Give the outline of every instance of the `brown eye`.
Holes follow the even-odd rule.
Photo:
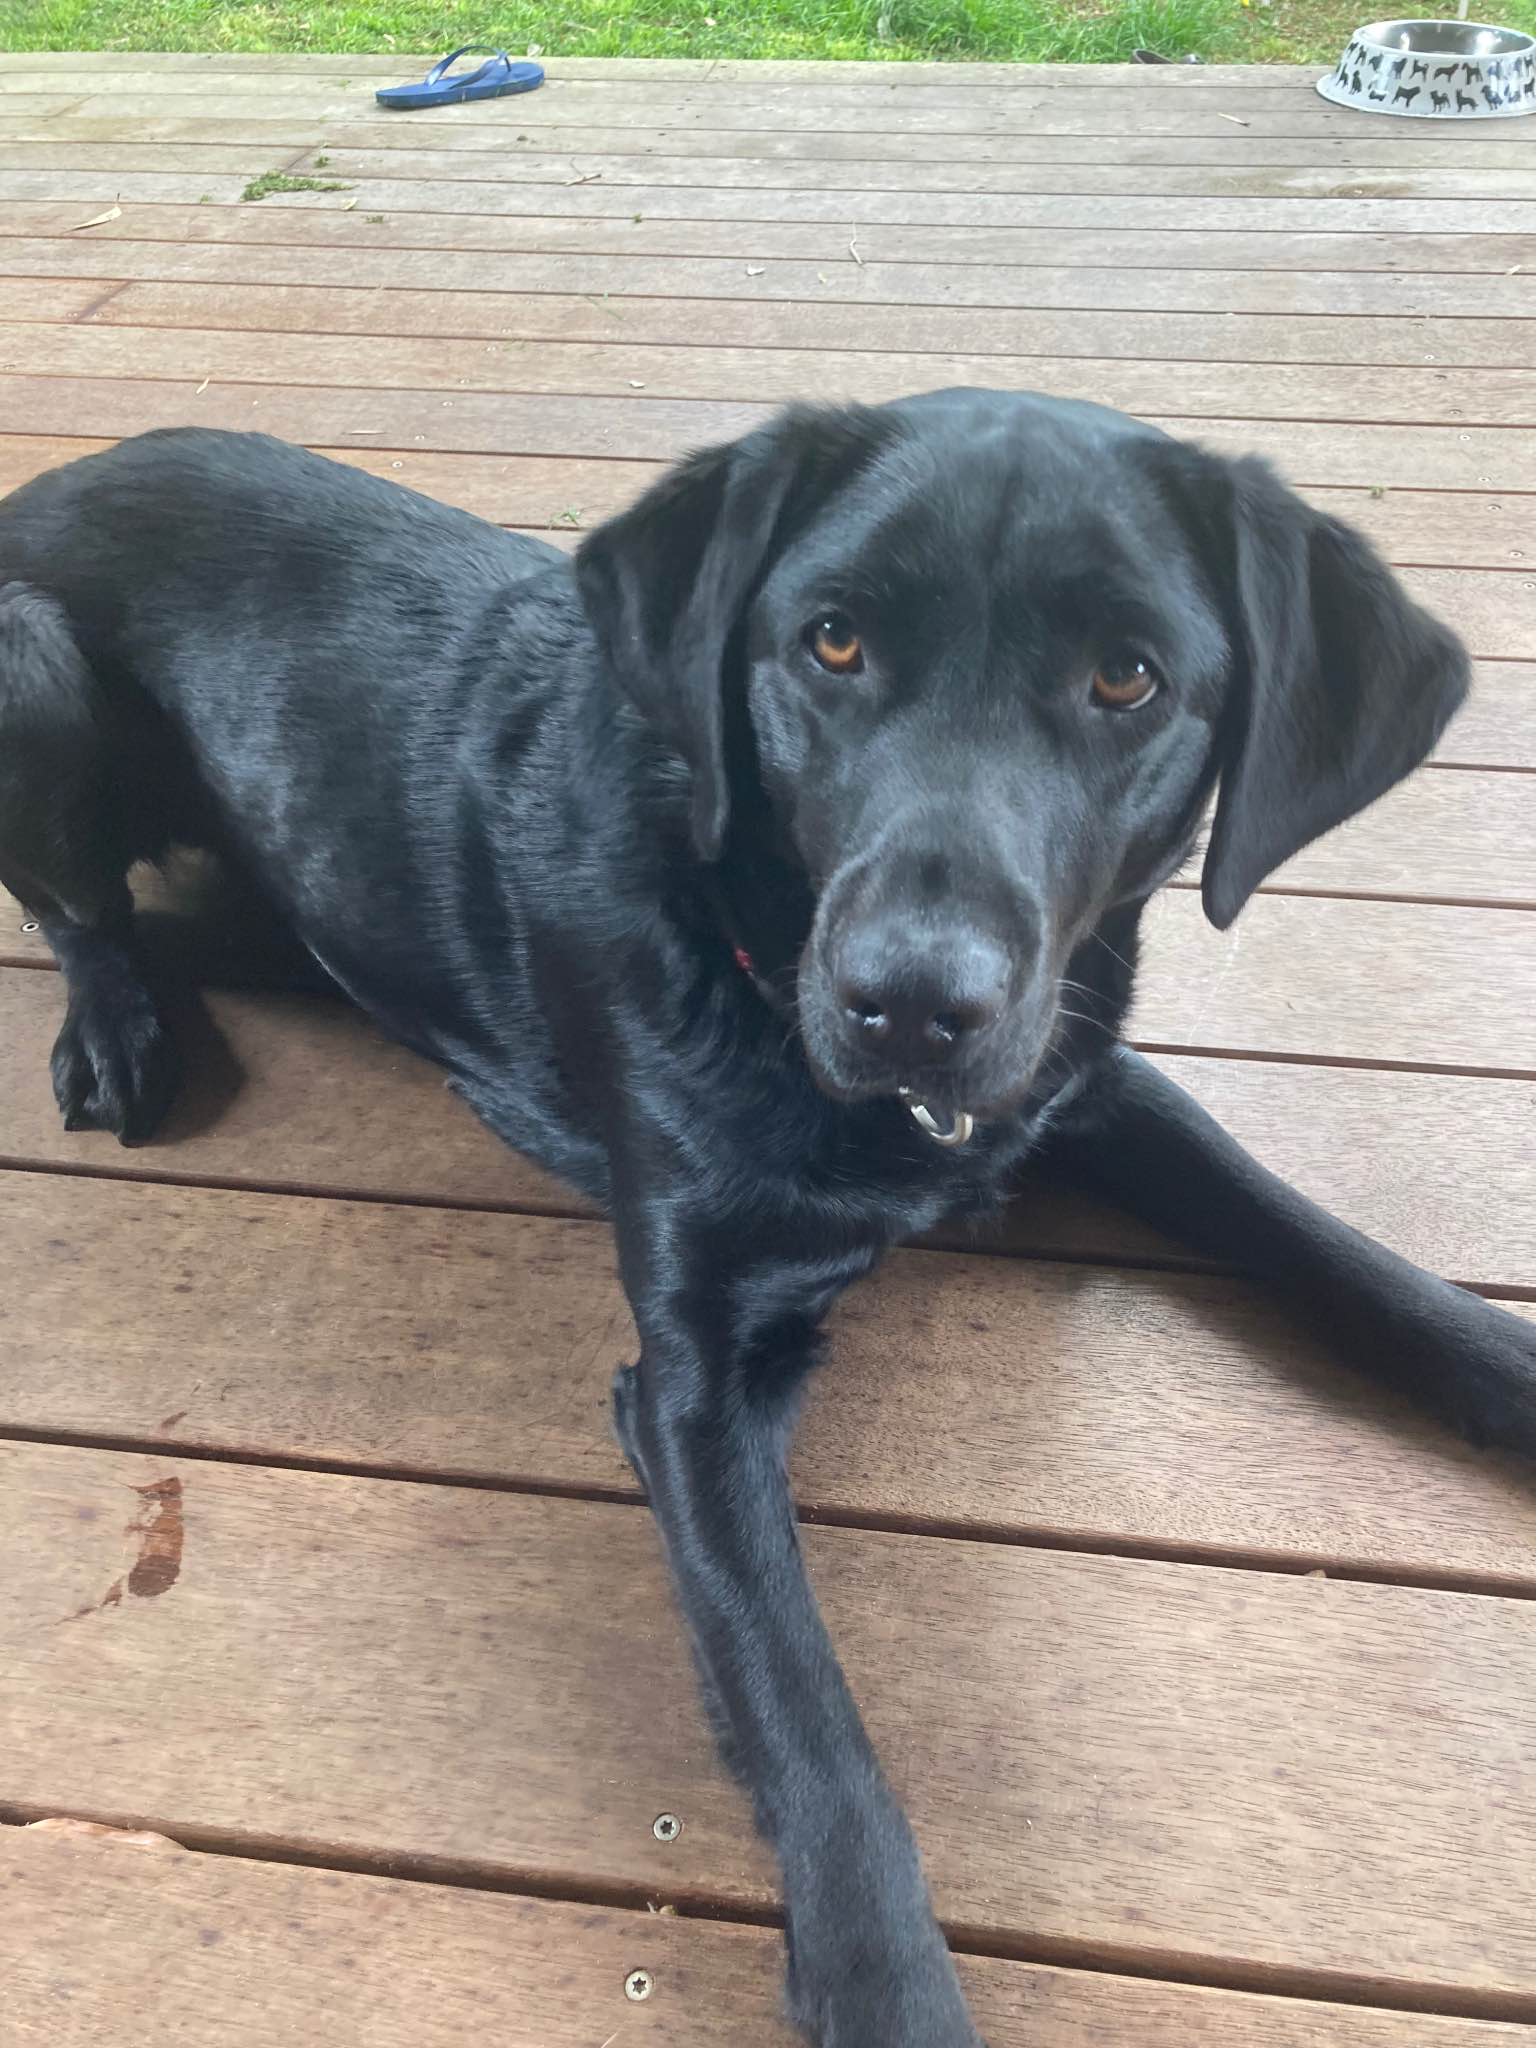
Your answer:
[[[848,616],[840,612],[830,612],[817,619],[810,629],[809,644],[814,657],[823,668],[834,674],[853,674],[863,669],[863,650],[861,640]]]
[[[1101,707],[1118,711],[1130,711],[1143,707],[1157,694],[1162,680],[1157,671],[1143,659],[1128,653],[1103,662],[1094,673],[1091,686],[1093,698]]]

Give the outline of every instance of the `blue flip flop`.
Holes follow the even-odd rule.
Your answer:
[[[530,91],[542,84],[545,74],[542,66],[531,61],[509,59],[507,52],[488,45],[465,45],[440,61],[421,82],[377,90],[375,99],[384,107],[400,110],[425,108]],[[472,71],[450,75],[450,67],[466,54],[492,51],[486,62]]]

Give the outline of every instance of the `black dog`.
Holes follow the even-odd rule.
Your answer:
[[[1252,1161],[1175,1084],[1119,1046],[1144,903],[1182,864],[1216,792],[1203,899],[1220,928],[1293,852],[1388,789],[1427,753],[1466,689],[1466,657],[1349,528],[1309,510],[1259,463],[1221,460],[1096,406],[953,391],[883,407],[793,411],[741,442],[695,455],[583,544],[577,560],[271,440],[192,430],[151,434],[35,481],[0,511],[0,874],[43,925],[69,989],[53,1074],[65,1119],[142,1140],[168,1102],[173,1059],[137,944],[126,871],[185,842],[250,869],[324,969],[392,1033],[441,1062],[494,1129],[610,1208],[641,1352],[615,1383],[619,1433],[654,1506],[716,1724],[784,1869],[793,2012],[824,2048],[958,2048],[975,2042],[910,1835],[872,1753],[804,1580],[784,1465],[791,1424],[825,1311],[891,1245],[951,1213],[995,1206],[1025,1154],[1039,1150],[1194,1244],[1274,1281],[1323,1320],[1351,1356],[1488,1440],[1525,1442],[1532,1419],[1531,1329],[1335,1223]]]

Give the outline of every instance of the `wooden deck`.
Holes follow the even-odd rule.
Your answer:
[[[626,502],[670,459],[796,395],[882,397],[964,379],[1097,397],[1227,448],[1268,451],[1312,498],[1364,525],[1478,657],[1478,697],[1420,778],[1281,873],[1225,937],[1178,888],[1160,905],[1136,1034],[1270,1163],[1396,1248],[1530,1312],[1533,660],[1531,123],[1379,123],[1326,107],[1295,72],[561,63],[538,95],[418,117],[382,115],[370,94],[407,59],[0,58],[0,488],[153,423],[261,427],[560,541]],[[385,2048],[782,2048],[772,1870],[707,1743],[649,1523],[607,1429],[606,1384],[631,1339],[603,1227],[474,1124],[431,1072],[331,1005],[216,997],[169,1137],[141,1153],[59,1130],[46,1081],[58,983],[13,905],[0,912],[0,1528],[0,1821],[65,1816],[157,1831],[180,1847],[0,1827],[4,2038],[34,2045]],[[998,1255],[913,1249],[845,1305],[796,1466],[813,1572],[868,1720],[911,1811],[991,2048],[1508,2048],[1531,2039],[1530,1489],[1326,1364],[1250,1288],[1104,1212],[1042,1200],[1020,1210]],[[238,202],[267,170],[336,180],[344,190]]]

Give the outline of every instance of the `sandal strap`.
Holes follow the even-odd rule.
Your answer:
[[[497,60],[510,70],[511,61],[504,50],[497,46],[471,43],[460,47],[442,59],[428,74],[423,82],[429,86],[439,83],[459,59],[469,54],[490,53],[488,61],[465,75],[461,83],[483,76]]]

